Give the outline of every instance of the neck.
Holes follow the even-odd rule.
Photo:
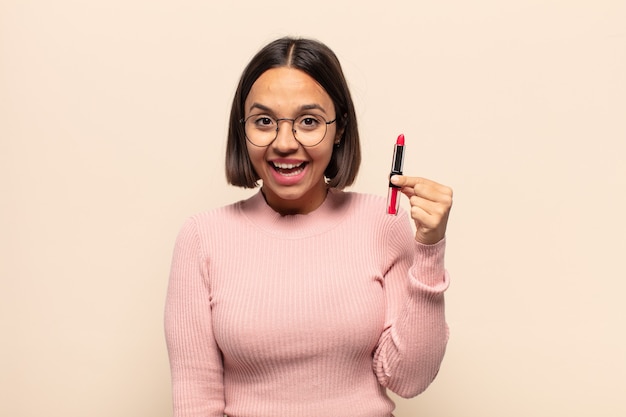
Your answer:
[[[322,205],[326,198],[328,192],[328,188],[324,181],[319,188],[297,199],[289,200],[280,197],[263,187],[261,189],[262,194],[267,204],[275,211],[283,216],[290,215],[307,214],[315,210]]]

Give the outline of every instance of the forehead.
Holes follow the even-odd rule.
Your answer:
[[[275,111],[287,111],[304,106],[317,105],[327,112],[332,112],[334,108],[332,101],[330,97],[322,86],[313,78],[301,70],[285,67],[268,69],[255,81],[246,99],[245,103],[246,111],[256,104],[268,107]]]

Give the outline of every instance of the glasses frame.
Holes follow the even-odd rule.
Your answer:
[[[319,145],[324,139],[328,130],[328,125],[329,125],[337,121],[337,117],[331,121],[327,121],[324,117],[320,115],[315,115],[325,121],[325,131],[320,140],[316,143],[312,145],[305,145],[298,139],[296,135],[295,122],[297,119],[307,115],[299,116],[296,118],[274,118],[268,115],[266,117],[273,119],[276,123],[275,137],[266,145],[260,145],[256,144],[247,136],[245,127],[247,120],[253,117],[263,115],[262,113],[260,114],[253,114],[239,120],[242,124],[244,129],[244,135],[247,141],[254,146],[261,148],[270,146],[276,139],[279,131],[280,126],[280,122],[285,121],[290,121],[292,126],[291,127],[292,134],[294,138],[301,146],[306,147],[313,147]]]

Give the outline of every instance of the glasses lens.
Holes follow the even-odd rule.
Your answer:
[[[266,115],[252,115],[245,119],[245,125],[244,123],[246,137],[252,144],[260,147],[269,145],[275,138],[277,134],[277,124],[276,120]]]
[[[292,123],[288,128],[292,128],[294,137],[304,146],[314,146],[320,143],[324,139],[328,124],[322,116],[316,115],[302,115],[295,119],[275,119],[267,115],[251,115],[244,121],[245,135],[249,142],[256,146],[262,147],[267,146],[273,142],[277,136],[279,126],[279,122]]]
[[[304,146],[314,146],[321,142],[326,134],[327,126],[326,120],[321,115],[304,115],[297,118],[294,122],[294,134],[297,140]]]

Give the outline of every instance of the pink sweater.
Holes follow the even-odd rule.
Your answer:
[[[416,243],[406,211],[395,217],[385,214],[385,201],[382,197],[331,190],[322,206],[307,215],[281,216],[268,206],[260,192],[249,199],[190,218],[180,232],[175,247],[165,310],[165,329],[171,367],[175,417],[280,417],[390,417],[395,406],[386,393],[386,387],[404,397],[415,396],[424,390],[436,376],[444,354],[448,333],[444,315],[444,292],[449,283],[444,267],[444,241],[428,246]]]

